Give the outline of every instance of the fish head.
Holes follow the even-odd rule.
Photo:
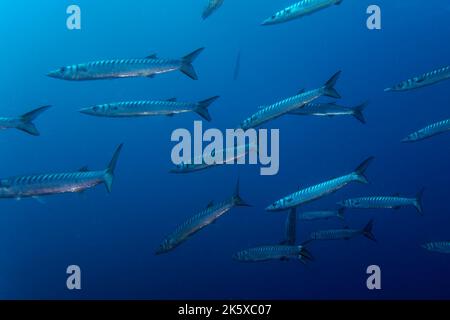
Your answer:
[[[79,112],[85,114],[95,116],[112,116],[115,110],[117,110],[117,108],[115,109],[108,105],[96,105],[98,106],[93,106],[81,109]]]
[[[171,250],[175,247],[175,242],[172,240],[174,239],[165,239],[160,245],[156,251],[155,254],[158,255],[169,252]]]
[[[285,210],[288,208],[285,208],[285,203],[284,199],[280,200],[279,200],[270,205],[266,208],[266,211],[270,211],[272,212]]]
[[[413,142],[419,139],[420,139],[420,135],[419,132],[415,132],[411,134],[404,138],[401,142],[404,143]]]
[[[9,180],[1,180],[0,183],[0,198],[8,198],[13,197],[15,193]]]
[[[70,75],[71,67],[62,67],[48,73],[47,76],[52,78],[61,79],[70,79]]]
[[[277,12],[277,13],[266,19],[260,24],[263,26],[264,26],[276,24],[281,22],[280,19],[282,16],[282,12]]]

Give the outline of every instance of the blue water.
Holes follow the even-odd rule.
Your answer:
[[[433,122],[450,117],[449,81],[407,93],[383,93],[383,89],[400,81],[449,64],[450,9],[446,0],[423,1],[377,0],[382,10],[382,31],[371,31],[366,28],[366,8],[374,2],[368,0],[348,1],[301,20],[270,27],[260,27],[261,21],[293,0],[226,0],[222,8],[204,22],[200,17],[205,1],[160,0],[144,1],[70,0],[24,1],[0,2],[1,57],[1,115],[18,115],[46,103],[55,106],[35,121],[42,135],[36,138],[15,130],[1,131],[1,176],[36,173],[73,171],[87,164],[92,169],[104,169],[117,143],[125,142],[111,196],[102,185],[81,195],[73,194],[45,198],[45,205],[33,200],[2,200],[0,212],[0,298],[47,298],[230,299],[337,299],[450,298],[450,256],[428,252],[419,247],[423,242],[449,239],[450,226],[448,134],[415,144],[403,145],[399,141],[411,132]],[[292,95],[301,89],[319,87],[337,70],[344,71],[337,87],[343,98],[339,103],[352,106],[369,99],[371,103],[366,112],[367,126],[350,117],[318,118],[284,116],[266,126],[281,129],[281,168],[278,176],[259,176],[259,166],[227,166],[185,176],[169,174],[172,130],[192,127],[197,115],[135,119],[102,119],[79,114],[77,110],[88,105],[125,100],[177,98],[191,102],[221,94],[221,99],[210,108],[214,121],[204,127],[233,128],[258,107]],[[253,246],[278,243],[283,237],[285,213],[265,213],[264,208],[273,201],[296,190],[349,172],[370,155],[377,157],[367,172],[371,185],[353,184],[337,193],[305,206],[304,210],[333,208],[338,200],[354,196],[403,194],[410,197],[426,186],[423,218],[412,207],[399,210],[355,210],[348,212],[346,222],[330,221],[298,224],[298,241],[307,239],[310,231],[347,226],[360,228],[373,218],[377,244],[362,237],[347,241],[312,243],[309,248],[317,260],[305,266],[296,261],[241,264],[230,259],[233,252]],[[194,64],[201,80],[193,81],[178,72],[149,79],[131,79],[91,82],[67,82],[45,77],[46,72],[64,65],[106,58],[140,58],[155,52],[162,57],[180,57],[204,45],[207,49]],[[238,175],[241,179],[242,197],[255,206],[251,208],[237,208],[165,256],[153,255],[161,240],[179,224],[214,200],[220,201],[231,195]],[[66,27],[66,7],[75,2],[82,10],[82,31],[69,31]],[[69,291],[66,287],[66,268],[73,263],[82,269],[82,291]],[[366,268],[374,263],[382,269],[382,290],[370,291],[366,288]],[[240,49],[242,53],[240,78],[233,82],[234,62]]]

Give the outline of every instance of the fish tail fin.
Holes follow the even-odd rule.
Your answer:
[[[120,155],[123,146],[122,142],[116,149],[107,169],[105,170],[104,177],[104,182],[106,186],[108,192],[111,193],[114,176],[114,173],[118,159]]]
[[[182,72],[189,77],[194,80],[198,80],[198,77],[194,68],[192,64],[204,49],[205,48],[200,48],[195,51],[189,54],[182,58],[182,65],[180,69],[181,73]]]
[[[372,156],[363,161],[357,168],[356,167],[355,174],[358,176],[357,181],[361,183],[368,184],[369,182],[366,176],[365,177],[365,172],[367,169],[370,163],[373,161],[374,157]]]
[[[249,207],[252,205],[250,205],[243,200],[240,195],[240,180],[239,177],[236,185],[235,192],[233,197],[235,205],[238,206],[245,207]]]
[[[334,87],[336,84],[338,79],[339,79],[341,72],[342,71],[339,71],[331,77],[326,83],[324,86],[324,95],[327,96],[334,98],[340,99],[341,97],[340,95]]]
[[[367,238],[373,241],[377,242],[377,241],[373,233],[372,234],[373,224],[373,220],[370,220],[368,224],[364,227],[363,231],[363,235]]]
[[[300,245],[299,247],[300,251],[299,255],[299,259],[302,260],[314,261],[314,258],[310,251],[306,249],[304,245]]]
[[[337,217],[343,220],[345,220],[345,215],[344,217],[345,209],[347,208],[341,207],[343,208],[339,208],[338,212]]]
[[[17,129],[23,131],[27,133],[35,136],[39,136],[40,134],[33,122],[40,114],[47,110],[51,106],[44,106],[39,108],[38,108],[25,114],[20,117],[21,122],[20,123],[17,127]]]
[[[208,109],[210,105],[218,99],[221,97],[217,96],[216,96],[211,98],[198,102],[195,112],[198,114],[207,121],[210,122],[212,119],[209,113]]]
[[[364,124],[366,124],[366,121],[363,113],[368,104],[368,102],[365,102],[360,105],[356,106],[353,110],[353,116],[359,121]]]
[[[414,202],[414,205],[419,213],[419,214],[423,215],[423,206],[422,204],[423,194],[425,190],[423,187],[418,193]]]

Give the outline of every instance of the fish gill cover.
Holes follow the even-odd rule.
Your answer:
[[[424,8],[423,1],[379,0],[375,8],[370,1],[307,0],[185,1],[177,0],[125,1],[18,1],[0,3],[3,64],[0,91],[3,100],[0,117],[2,154],[0,236],[0,299],[365,299],[450,298],[450,253],[449,155],[446,131],[450,130],[449,65],[450,50],[447,0],[437,0]],[[202,121],[203,129],[236,129],[247,119],[259,129],[279,130],[279,169],[275,175],[260,175],[259,165],[227,165],[265,147],[259,142],[238,147],[223,146],[197,158],[201,164],[172,163],[173,133],[183,129],[194,135],[194,122]],[[371,264],[381,269],[381,290],[369,290],[366,283]],[[69,290],[71,270],[81,270],[81,290]],[[242,153],[226,158],[222,166],[204,162],[228,151]],[[272,203],[276,212],[264,212]]]

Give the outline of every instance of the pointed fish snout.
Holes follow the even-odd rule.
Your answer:
[[[51,71],[47,73],[47,76],[53,78],[59,78],[59,70],[53,70],[55,71]]]

